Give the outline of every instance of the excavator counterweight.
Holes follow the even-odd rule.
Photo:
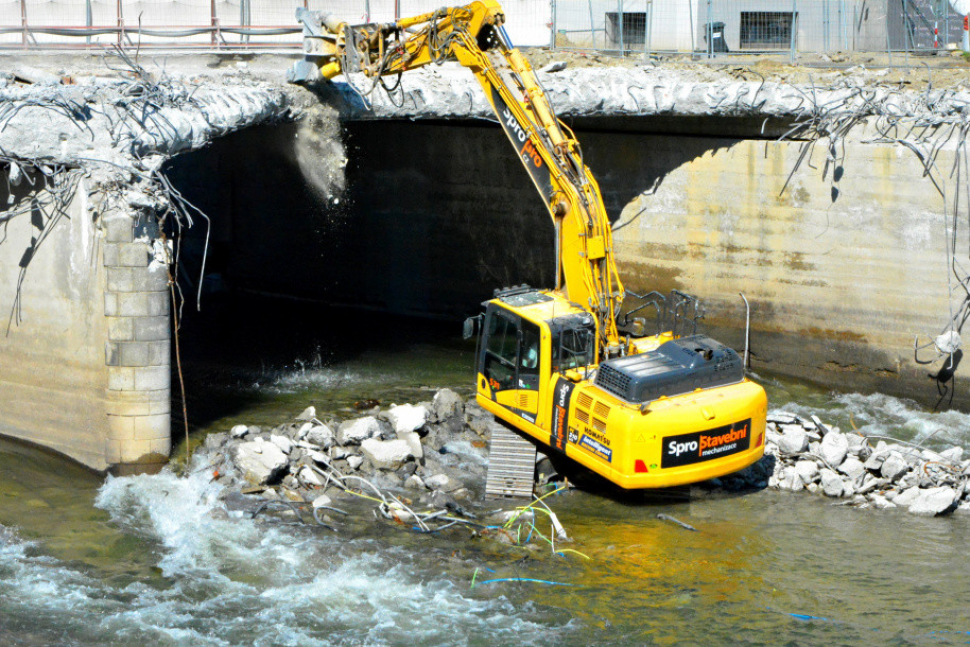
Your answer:
[[[505,14],[496,0],[478,0],[466,6],[446,8],[394,22],[350,25],[330,15],[298,9],[297,16],[304,26],[305,60],[296,64],[289,79],[300,83],[346,75],[348,82],[369,84],[365,94],[389,77],[431,64],[454,60],[469,70],[480,84],[504,132],[534,184],[552,219],[556,243],[556,286],[548,291],[523,287],[498,292],[484,310],[476,360],[478,403],[527,437],[575,461],[623,488],[654,488],[694,483],[742,469],[763,456],[767,400],[763,388],[746,378],[738,353],[710,338],[680,330],[698,308],[693,298],[675,291],[669,299],[655,293],[639,298],[640,303],[623,311],[626,294],[615,265],[611,225],[596,180],[583,161],[582,149],[572,132],[557,116],[528,60],[512,44],[504,28]],[[648,306],[657,308],[657,334],[646,334],[645,318],[634,316]]]

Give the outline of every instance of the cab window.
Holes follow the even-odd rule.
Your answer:
[[[488,316],[486,330],[487,338],[484,353],[484,361],[483,372],[492,389],[499,390],[514,388],[518,358],[518,330],[514,316],[497,309]]]
[[[518,372],[518,388],[525,389],[538,389],[539,383],[540,339],[540,331],[538,326],[522,319],[521,324],[521,342]]]

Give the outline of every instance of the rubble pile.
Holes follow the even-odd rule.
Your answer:
[[[218,455],[219,478],[227,479],[228,490],[264,499],[327,507],[336,499],[349,497],[351,488],[365,493],[397,492],[418,506],[460,509],[460,502],[479,500],[483,497],[487,462],[487,441],[494,418],[472,402],[467,404],[453,390],[441,389],[430,403],[394,405],[386,409],[376,406],[356,418],[344,420],[318,414],[311,406],[294,421],[269,429],[238,424],[228,432],[211,434],[205,439],[204,451]],[[382,511],[402,521],[411,514],[403,505],[390,504]]]
[[[765,486],[788,491],[806,491],[834,498],[846,499],[847,504],[859,507],[888,508],[903,508],[916,515],[932,516],[955,511],[970,512],[970,497],[968,493],[970,478],[970,457],[964,460],[964,450],[959,446],[937,451],[905,443],[868,437],[858,433],[842,433],[839,428],[826,426],[815,416],[808,420],[794,414],[774,413],[769,415],[765,441],[766,457],[761,462],[731,477],[744,486]]]

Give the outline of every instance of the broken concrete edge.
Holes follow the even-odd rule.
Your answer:
[[[560,117],[637,116],[663,116],[754,117],[797,120],[824,111],[826,115],[912,117],[930,114],[945,121],[964,121],[970,106],[970,91],[961,88],[913,90],[878,84],[861,74],[846,76],[817,85],[745,80],[699,81],[680,71],[657,68],[582,68],[538,74],[548,97]],[[362,75],[339,77],[332,83],[319,82],[311,85],[315,92],[337,104],[344,119],[357,120],[401,118],[408,119],[496,119],[474,75],[454,63],[436,68],[422,68],[403,77],[400,91],[389,94]]]

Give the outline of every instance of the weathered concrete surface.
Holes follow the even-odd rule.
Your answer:
[[[635,196],[622,208],[615,237],[618,261],[627,287],[635,291],[680,289],[699,294],[710,308],[707,323],[740,348],[744,311],[738,293],[744,292],[752,304],[752,364],[756,370],[765,369],[848,389],[878,390],[925,400],[937,396],[934,383],[926,376],[940,367],[916,365],[912,349],[915,334],[925,343],[942,331],[949,318],[946,222],[940,199],[915,155],[899,147],[848,142],[840,182],[821,175],[827,151],[820,145],[811,157],[816,171],[806,165],[794,176],[786,192],[781,191],[800,154],[800,143],[746,141],[710,150],[666,175],[653,194]],[[684,140],[652,140],[651,156],[660,159],[681,154]],[[948,169],[953,157],[953,148],[941,152],[940,164]],[[966,407],[966,390],[956,394]],[[635,177],[638,170],[622,165]],[[642,168],[641,177],[654,174]]]
[[[34,214],[0,223],[0,264],[3,280],[0,284],[0,310],[3,314],[0,347],[0,433],[51,447],[92,467],[106,468],[108,368],[103,358],[108,326],[103,315],[104,270],[100,260],[100,242],[93,219],[89,217],[86,187],[83,181],[56,228],[56,232],[29,258],[26,253],[47,221],[38,209]],[[22,191],[15,202],[46,199],[44,191]],[[7,173],[0,174],[0,202],[7,204]],[[22,268],[27,275],[19,282]]]
[[[228,86],[199,88],[188,79],[149,75],[133,68],[127,75],[107,73],[70,85],[21,85],[0,72],[0,228],[0,308],[11,319],[0,342],[0,432],[53,448],[95,469],[164,463],[170,451],[171,351],[169,268],[172,258],[161,223],[187,217],[171,209],[178,206],[158,168],[168,156],[202,147],[212,139],[247,126],[288,118],[291,97],[275,86],[246,81]],[[15,180],[11,197],[7,195],[7,176]]]

